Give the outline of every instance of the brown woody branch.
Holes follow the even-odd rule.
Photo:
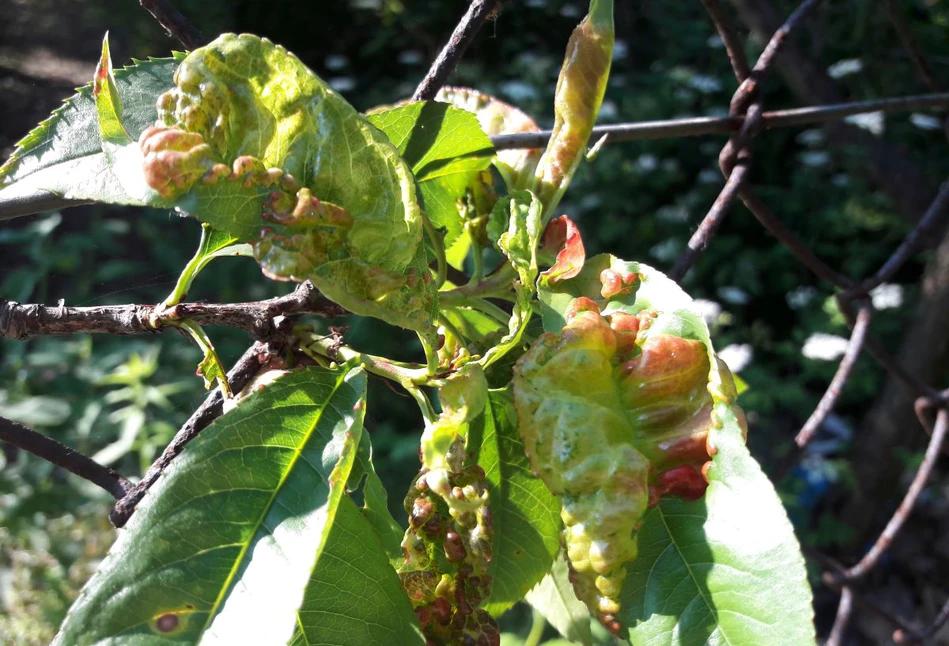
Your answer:
[[[500,5],[500,0],[472,0],[468,9],[454,30],[449,40],[441,51],[428,72],[415,91],[412,97],[413,101],[432,100],[452,73],[461,57],[467,49],[486,20],[496,13]]]
[[[139,0],[139,4],[154,17],[157,22],[161,25],[168,35],[177,39],[189,50],[193,50],[203,45],[204,39],[199,30],[167,0]]]
[[[102,488],[119,500],[132,489],[131,483],[113,470],[70,448],[21,424],[4,418],[0,418],[0,440],[18,448],[27,451],[84,479]]]
[[[307,314],[334,317],[346,314],[345,310],[321,295],[308,281],[300,284],[291,294],[263,301],[224,304],[182,303],[161,311],[157,305],[130,305],[87,307],[46,306],[35,304],[21,304],[11,301],[0,301],[0,337],[24,340],[34,336],[102,333],[122,335],[152,333],[163,329],[163,322],[189,318],[200,325],[232,327],[249,330],[256,338],[265,338],[271,335],[274,317]]]

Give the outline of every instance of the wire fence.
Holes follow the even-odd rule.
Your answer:
[[[853,333],[834,377],[794,441],[795,448],[785,467],[792,466],[832,411],[861,354],[866,351],[916,396],[915,411],[930,439],[923,459],[896,510],[870,549],[851,567],[826,555],[808,550],[807,556],[824,567],[823,583],[841,595],[828,646],[841,645],[853,610],[858,606],[892,623],[896,643],[921,643],[936,634],[949,619],[949,600],[925,627],[900,617],[858,592],[858,584],[880,563],[882,555],[895,540],[926,486],[949,432],[949,389],[941,390],[907,371],[868,331],[874,311],[869,292],[892,277],[919,248],[925,237],[939,229],[949,208],[949,181],[945,182],[921,219],[871,277],[862,279],[845,275],[825,263],[775,215],[747,180],[754,160],[752,142],[767,129],[843,118],[848,115],[884,110],[949,109],[949,94],[941,91],[895,0],[885,0],[888,17],[921,80],[932,94],[765,112],[761,85],[774,69],[776,57],[790,36],[823,1],[804,0],[773,34],[759,58],[752,66],[729,16],[718,0],[701,0],[724,45],[739,87],[733,95],[727,117],[622,124],[595,130],[602,143],[725,132],[731,133],[718,158],[726,182],[670,272],[672,279],[681,281],[711,241],[737,200],[811,272],[837,289],[836,297]],[[204,314],[219,321],[231,315],[230,325],[247,329],[259,339],[227,374],[233,390],[240,390],[271,356],[279,356],[287,339],[287,316],[305,313],[332,314],[332,305],[305,283],[289,296],[256,303],[182,306],[199,308],[189,316]],[[139,333],[155,330],[142,322],[148,317],[138,305],[98,308],[45,307],[0,301],[0,337],[25,338],[36,335],[88,332]],[[124,524],[147,489],[188,442],[222,412],[222,397],[217,390],[207,397],[138,484],[133,484],[78,454],[63,461],[65,447],[45,444],[23,447],[107,488],[118,499],[110,518],[117,527]],[[448,78],[482,24],[500,9],[501,0],[474,0],[412,98],[431,99]],[[166,1],[140,1],[168,32],[190,48],[202,43],[200,33]],[[542,146],[550,132],[493,137],[496,148],[525,148]],[[24,436],[24,428],[0,419],[0,440],[18,444]]]

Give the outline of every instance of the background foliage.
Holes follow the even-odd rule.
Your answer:
[[[848,331],[826,285],[820,284],[738,207],[682,286],[702,300],[719,349],[750,388],[741,398],[751,425],[750,447],[773,477],[794,435],[832,377],[839,340]],[[192,368],[200,358],[196,349],[170,332],[160,337],[44,339],[0,344],[0,415],[21,421],[130,474],[142,471],[204,395]],[[177,5],[209,36],[225,31],[251,31],[285,45],[361,110],[407,97],[461,13],[464,4],[415,0],[352,0],[331,3],[180,1]],[[15,221],[0,228],[0,295],[13,300],[78,305],[161,301],[198,239],[198,224],[163,211],[94,206]],[[102,493],[38,460],[8,453],[0,461],[0,642],[44,645],[115,534],[105,519],[109,501]],[[716,161],[723,139],[712,137],[608,145],[593,163],[583,164],[560,209],[578,222],[590,253],[610,252],[668,269],[722,184]],[[0,157],[6,157],[15,141],[92,75],[103,30],[110,29],[114,62],[165,54],[176,46],[133,1],[9,0],[8,18],[0,27],[0,81],[5,117],[0,123]],[[886,258],[910,226],[864,173],[862,150],[833,148],[819,129],[785,129],[758,138],[752,182],[807,244],[850,274],[865,274]],[[735,85],[726,58],[700,3],[622,3],[617,6],[617,50],[601,123],[724,113]],[[510,101],[549,126],[553,91],[565,40],[587,5],[581,1],[533,0],[509,5],[480,35],[450,82],[472,86]],[[853,554],[869,537],[840,522],[840,508],[855,485],[852,458],[864,415],[884,382],[881,370],[864,357],[831,418],[799,467],[778,482],[803,543],[835,553]],[[828,3],[805,33],[806,50],[832,71],[843,96],[869,98],[921,92],[885,18],[872,0]],[[941,604],[949,577],[949,553],[934,540],[949,530],[944,470],[878,577],[885,577],[888,603],[907,612]],[[385,485],[395,491],[405,490],[417,468],[418,421],[415,405],[370,379],[372,406],[367,422]],[[923,115],[899,115],[862,123],[876,136],[900,143],[934,186],[949,170],[939,127]],[[289,287],[266,280],[249,259],[226,259],[208,266],[191,293],[194,300],[249,300],[284,293]],[[877,297],[874,330],[891,347],[898,345],[916,301],[919,277],[931,250],[910,261]],[[906,14],[942,78],[949,76],[949,5],[910,0]],[[354,346],[371,352],[407,345],[395,330],[362,319],[347,334]],[[210,331],[227,364],[247,346],[243,332],[220,329]],[[764,87],[769,108],[790,107],[799,103],[776,74]],[[913,428],[896,460],[914,467],[924,436]],[[517,610],[505,619],[506,629],[527,636],[530,612]],[[856,639],[888,639],[884,628],[864,619]],[[819,632],[826,632],[830,619],[817,596]],[[881,523],[895,503],[880,500]],[[774,2],[783,15],[794,3]]]

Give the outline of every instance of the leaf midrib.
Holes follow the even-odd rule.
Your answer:
[[[321,403],[310,427],[299,444],[299,448],[295,449],[295,455],[285,470],[276,486],[270,499],[263,508],[261,513],[254,525],[254,529],[248,536],[234,562],[217,598],[209,610],[208,617],[200,633],[202,637],[206,633],[233,584],[237,572],[243,562],[249,548],[264,522],[279,494],[302,454],[302,448],[308,444],[328,404],[343,383],[348,373],[342,373],[325,399]]]
[[[716,619],[716,627],[720,632],[726,644],[733,644],[734,642],[728,638],[724,628],[718,620],[715,608],[710,599],[703,593],[698,581],[691,567],[668,524],[661,506],[657,506],[656,509],[662,522],[671,543],[686,569],[695,587],[698,594],[703,600],[710,615]]]

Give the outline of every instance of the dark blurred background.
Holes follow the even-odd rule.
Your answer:
[[[868,358],[861,358],[834,412],[796,468],[780,473],[793,439],[833,376],[849,332],[829,289],[801,266],[739,205],[684,282],[708,318],[717,347],[748,387],[740,399],[750,420],[752,450],[777,483],[804,545],[850,562],[866,550],[897,504],[928,439],[911,412],[912,396]],[[833,126],[770,131],[756,139],[752,181],[780,218],[823,258],[846,274],[867,277],[885,260],[923,212],[949,167],[940,113],[861,116]],[[0,414],[28,424],[134,477],[141,473],[204,396],[194,372],[199,353],[183,338],[171,332],[152,337],[62,338],[0,343]],[[250,31],[286,46],[361,110],[409,96],[468,4],[460,0],[337,0],[333,2],[178,0],[176,4],[210,39],[224,31]],[[199,225],[162,210],[91,206],[6,222],[0,229],[0,296],[22,302],[79,305],[158,302],[167,294],[198,241]],[[29,455],[0,454],[0,643],[44,645],[115,535],[105,518],[110,501],[101,492]],[[723,184],[716,162],[723,136],[612,144],[581,168],[560,208],[578,222],[589,253],[608,252],[668,270]],[[0,157],[93,73],[104,31],[109,30],[115,65],[181,48],[132,0],[0,0]],[[601,123],[726,114],[735,83],[723,47],[699,2],[618,1],[616,52]],[[925,93],[878,0],[842,0],[824,5],[797,35],[764,87],[766,109]],[[508,2],[500,16],[486,25],[451,80],[512,102],[550,126],[554,85],[567,39],[587,3],[562,0]],[[889,283],[875,291],[873,331],[914,372],[938,387],[949,385],[949,243],[943,226]],[[949,594],[949,476],[944,459],[903,533],[864,587],[872,600],[907,618],[930,619]],[[380,384],[372,383],[368,423],[394,508],[417,468],[417,440],[421,426],[414,404]],[[197,281],[191,299],[214,301],[251,300],[288,292],[290,286],[267,281],[249,258],[213,262]],[[944,87],[949,87],[949,3],[938,0],[906,0],[901,8]],[[795,6],[784,0],[734,0],[725,4],[755,57],[775,23]],[[348,337],[357,348],[383,351],[397,334],[375,323],[351,321]],[[864,611],[853,619],[850,644],[888,642],[893,626]],[[250,342],[241,331],[209,330],[225,362],[232,362]],[[838,597],[819,585],[818,567],[813,568],[819,633],[828,632]],[[530,618],[520,609],[505,620],[505,629],[526,635]]]

